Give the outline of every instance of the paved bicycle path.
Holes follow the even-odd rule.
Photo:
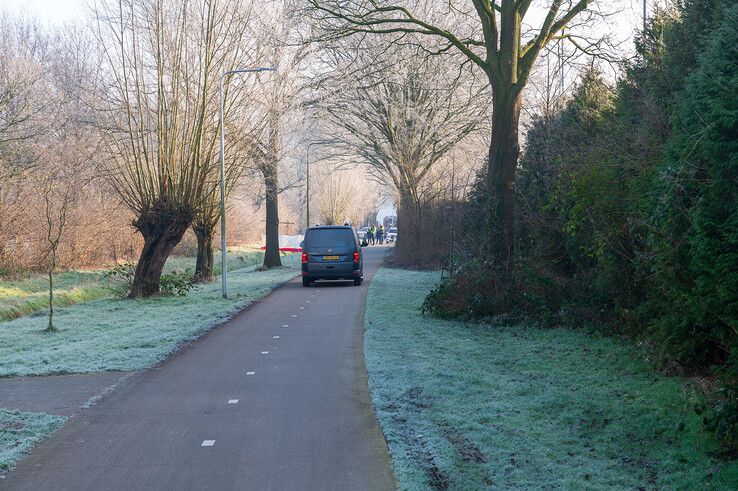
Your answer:
[[[393,489],[394,483],[390,459],[372,407],[363,356],[363,313],[368,280],[361,287],[321,284],[313,288],[302,288],[298,278],[211,332],[158,367],[133,378],[96,405],[72,418],[63,428],[39,446],[0,482],[2,489],[322,489]],[[369,281],[387,249],[365,248],[366,277]]]

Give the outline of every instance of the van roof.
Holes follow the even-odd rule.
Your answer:
[[[323,226],[316,226],[310,227],[305,231],[313,230],[334,229],[354,229],[352,228],[354,227],[350,226],[327,225]]]

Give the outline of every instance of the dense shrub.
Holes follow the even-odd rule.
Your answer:
[[[738,450],[738,156],[738,6],[722,0],[689,0],[657,16],[636,42],[637,57],[625,67],[623,78],[611,87],[595,69],[585,73],[563,109],[534,119],[528,131],[518,177],[517,271],[514,285],[500,285],[479,258],[457,268],[457,273],[431,293],[423,309],[441,316],[527,316],[555,324],[592,325],[607,333],[626,333],[652,345],[657,362],[703,373],[715,369],[722,387],[701,410],[707,430],[714,434],[728,452]],[[480,185],[469,207],[484,200],[485,192]]]
[[[161,295],[174,296],[184,296],[195,286],[192,282],[192,273],[189,269],[184,271],[176,271],[169,273],[163,274],[160,279],[160,291]],[[127,296],[132,287],[135,274],[135,265],[129,263],[117,264],[114,268],[105,273],[105,277],[113,288],[118,291],[121,296]]]
[[[187,270],[183,271],[176,271],[162,275],[160,281],[160,291],[162,295],[175,296],[185,296],[195,286],[192,281],[193,274],[191,270]]]
[[[131,290],[135,273],[135,265],[128,263],[121,263],[123,264],[118,264],[111,269],[105,272],[104,276],[113,289],[117,291],[119,295],[126,296]]]

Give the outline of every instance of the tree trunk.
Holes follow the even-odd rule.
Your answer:
[[[53,316],[54,312],[53,303],[53,274],[54,266],[52,266],[49,271],[49,313],[47,331],[54,331],[55,329],[53,322]],[[52,264],[56,261],[52,260]]]
[[[202,283],[208,283],[214,281],[215,277],[214,273],[213,232],[213,228],[208,226],[196,225],[193,230],[197,238],[198,248],[195,273],[193,277],[193,282]]]
[[[413,266],[419,266],[419,252],[423,246],[423,240],[419,212],[419,207],[410,191],[401,191],[398,212],[398,236],[396,246],[396,252],[398,257],[403,264]]]
[[[129,298],[148,297],[160,292],[160,280],[164,264],[175,247],[180,241],[192,221],[192,211],[179,209],[170,206],[166,203],[159,203],[149,211],[141,214],[134,224],[144,237],[144,245],[137,266]]]
[[[279,223],[278,200],[278,184],[276,172],[276,162],[265,176],[266,232],[266,247],[263,266],[266,268],[280,267],[282,264],[279,249]]]
[[[488,247],[493,261],[493,266],[504,285],[512,281],[515,258],[514,237],[515,177],[520,150],[519,141],[519,119],[521,107],[521,94],[511,88],[498,89],[493,93],[493,115],[492,136],[489,154],[487,180],[489,199]]]

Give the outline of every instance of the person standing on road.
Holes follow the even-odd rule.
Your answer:
[[[383,225],[380,224],[379,228],[378,228],[376,233],[377,235],[377,241],[379,244],[383,244],[384,238],[384,229]]]
[[[367,232],[368,240],[372,245],[375,245],[375,239],[376,229],[374,225],[372,225]]]

